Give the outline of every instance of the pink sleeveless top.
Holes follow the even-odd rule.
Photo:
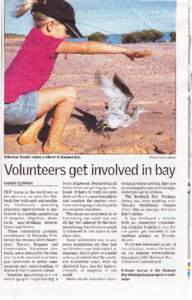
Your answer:
[[[40,89],[48,79],[54,67],[55,62],[57,55],[55,51],[59,44],[65,40],[61,39],[55,38],[44,35],[36,26],[35,26],[28,35],[25,40],[20,50],[14,59],[8,67],[5,73],[5,103],[15,102],[20,95],[35,91]]]

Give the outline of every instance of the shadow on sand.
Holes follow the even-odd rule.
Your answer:
[[[79,114],[73,114],[70,116],[79,120],[83,123],[86,128],[88,132],[97,130],[97,126],[98,122],[96,116],[85,111],[76,107],[75,109]],[[23,132],[27,129],[29,125],[18,125],[12,126],[14,125],[9,125],[5,124],[4,129],[4,134],[7,135],[21,134]],[[47,114],[47,116],[45,120],[45,125],[41,131],[40,130],[39,137],[38,137],[41,142],[45,142],[48,136],[48,134],[50,127],[51,120],[53,116],[53,111],[51,111],[51,112]]]

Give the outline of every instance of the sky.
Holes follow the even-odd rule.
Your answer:
[[[68,0],[74,6],[76,14],[77,25],[83,35],[88,35],[96,31],[99,31],[108,34],[132,32],[138,30],[151,29],[151,28],[163,31],[164,32],[175,31],[175,8],[176,10],[175,0],[98,0]],[[27,34],[33,25],[31,16],[29,12],[21,18],[17,19],[12,16],[15,9],[19,3],[24,2],[21,0],[5,0],[5,32],[14,33]]]

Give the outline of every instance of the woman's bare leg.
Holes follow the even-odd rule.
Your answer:
[[[44,145],[43,147],[43,151],[45,154],[56,153],[68,153],[73,152],[73,151],[72,147],[67,146],[62,143],[62,137],[64,129],[69,119],[74,108],[74,103],[73,99],[68,99],[58,104],[55,109],[51,126],[48,136],[47,140]]]
[[[73,110],[76,99],[76,90],[72,87],[59,87],[57,88],[51,88],[38,91],[38,96],[39,96],[37,116],[39,118],[35,122],[31,124],[27,130],[20,136],[19,141],[21,144],[25,144],[33,142],[36,140],[39,132],[42,128],[44,124],[46,113],[50,111],[51,109],[55,107],[55,110],[51,127],[47,140],[43,148],[44,153],[56,153],[61,152],[59,153],[71,151],[71,148],[63,145],[62,142],[62,137],[63,131],[68,121]]]
[[[71,87],[58,87],[54,88],[49,88],[41,90],[38,91],[38,98],[39,96],[37,116],[40,117],[51,110],[53,108],[58,104],[65,101],[70,99],[73,104],[76,100],[76,92],[75,88]]]
[[[20,145],[24,145],[28,144],[37,143],[38,141],[38,135],[41,129],[43,128],[45,120],[46,114],[44,114],[44,115],[35,121],[28,127],[26,131],[19,136],[17,140]]]

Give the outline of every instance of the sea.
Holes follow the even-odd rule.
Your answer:
[[[105,41],[106,42],[110,44],[121,44],[122,42],[122,34],[110,34],[112,35],[107,35],[107,37]],[[172,32],[163,32],[163,37],[156,41],[156,43],[169,42],[171,41],[171,38],[170,33]],[[86,37],[79,39],[68,39],[71,41],[81,42],[84,41],[88,41],[88,38]]]

